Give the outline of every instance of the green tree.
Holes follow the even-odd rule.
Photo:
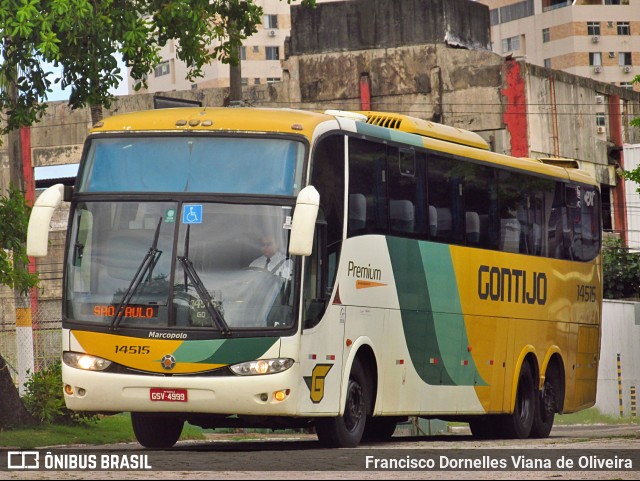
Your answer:
[[[88,106],[110,107],[113,97],[109,90],[121,83],[116,57],[121,55],[138,89],[145,85],[145,77],[160,62],[159,51],[170,40],[176,40],[176,56],[186,63],[190,80],[203,75],[203,67],[216,60],[226,63],[238,63],[237,52],[243,40],[255,32],[262,19],[262,8],[250,0],[5,0],[0,3],[0,79],[17,86],[17,95],[13,95],[6,89],[0,89],[0,110],[8,113],[0,128],[1,133],[34,123],[46,109],[44,101],[53,84],[71,88],[69,103],[74,108]],[[59,66],[62,72],[59,78],[52,79],[47,70],[47,64]],[[301,0],[302,4],[313,6],[316,0]]]
[[[621,239],[610,238],[603,241],[603,297],[606,299],[623,299],[640,298],[640,254],[629,251]]]

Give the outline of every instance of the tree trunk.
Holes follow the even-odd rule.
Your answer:
[[[91,122],[92,126],[103,119],[103,109],[102,105],[96,104],[91,104],[90,106]]]
[[[35,420],[28,412],[19,396],[18,391],[12,380],[9,370],[9,366],[0,353],[0,429],[36,424]]]

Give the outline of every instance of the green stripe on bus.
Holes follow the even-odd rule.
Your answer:
[[[450,247],[445,244],[419,242],[422,259],[422,264],[426,275],[427,285],[429,290],[435,329],[443,364],[455,385],[486,385],[476,368],[475,363],[468,349],[469,344],[455,272]]]
[[[266,337],[262,338],[246,338],[222,340],[200,341],[184,341],[174,354],[177,360],[184,362],[188,362],[212,364],[232,364],[257,359],[263,356],[265,352],[275,344],[279,339],[278,337]]]
[[[367,135],[383,139],[395,141],[401,143],[421,147],[425,146],[421,136],[397,130],[377,126],[361,122],[356,122],[357,132],[364,135]]]
[[[387,242],[394,273],[404,333],[409,353],[416,371],[424,382],[435,385],[485,385],[478,372],[467,348],[468,344],[464,320],[449,246],[392,237],[388,237]]]

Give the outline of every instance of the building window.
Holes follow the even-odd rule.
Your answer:
[[[601,35],[600,25],[600,22],[587,22],[587,34],[591,36]]]
[[[620,82],[620,87],[627,89],[633,90],[633,86],[632,82]]]
[[[154,72],[154,77],[158,77],[166,75],[170,73],[170,66],[169,61],[167,61],[161,63],[155,67]]]
[[[520,41],[519,36],[516,36],[508,38],[502,40],[502,53],[517,51],[520,49]]]
[[[264,15],[264,28],[267,29],[278,29],[278,16],[276,15]]]
[[[258,46],[253,46],[252,50],[254,54],[255,53],[259,53],[260,49],[260,47]]]
[[[602,66],[602,56],[601,52],[590,52],[589,55],[589,65],[592,66]]]
[[[628,22],[617,22],[617,34],[620,35],[630,35],[630,23]]]
[[[281,78],[277,77],[268,77],[267,80],[268,85],[270,83],[280,82],[281,80]]]
[[[546,43],[550,41],[550,29],[548,28],[544,28],[542,31],[542,39],[543,43]]]
[[[631,52],[621,52],[618,54],[619,66],[631,66],[632,64],[632,57]]]
[[[254,85],[260,85],[261,83],[261,79],[259,78],[254,78]]]
[[[551,69],[552,68],[551,63],[551,59],[549,58],[545,58],[544,61],[544,67],[547,68]]]
[[[279,60],[279,47],[267,47],[266,46],[265,51],[266,57],[265,55],[266,60]]]
[[[246,46],[241,46],[240,53],[240,60],[244,61],[247,60],[247,50]]]
[[[596,113],[596,126],[599,127],[604,127],[606,124],[606,120],[605,113]]]

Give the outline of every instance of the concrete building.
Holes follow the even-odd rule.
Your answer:
[[[493,51],[502,55],[522,59],[529,63],[559,70],[628,88],[640,89],[640,85],[632,85],[633,78],[640,73],[640,0],[476,0],[490,8],[492,47]]]
[[[282,81],[282,71],[280,62],[285,56],[284,49],[285,39],[289,36],[291,27],[290,4],[285,0],[254,0],[254,3],[262,7],[264,12],[262,23],[257,26],[258,31],[245,41],[241,51],[242,86],[265,84]],[[187,67],[176,55],[175,42],[171,39],[159,53],[163,60],[148,77],[147,82],[148,88],[137,91],[134,90],[134,82],[129,78],[129,94],[175,91],[210,88],[228,87],[230,83],[229,76],[229,65],[217,61],[204,68],[204,76],[192,82],[186,79]],[[327,3],[338,0],[315,0],[319,3]]]

